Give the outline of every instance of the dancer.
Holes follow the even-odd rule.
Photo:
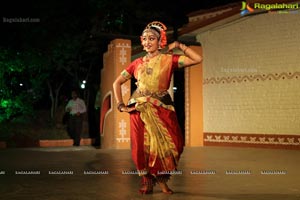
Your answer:
[[[140,193],[145,194],[153,193],[153,188],[155,184],[159,185],[163,193],[171,194],[174,192],[168,187],[167,182],[170,178],[171,172],[176,170],[180,156],[183,151],[184,142],[175,111],[172,100],[168,92],[173,71],[178,68],[194,65],[202,62],[202,57],[192,49],[183,44],[176,41],[168,45],[168,49],[169,53],[164,54],[160,51],[167,45],[166,30],[166,26],[162,23],[158,21],[153,21],[146,26],[140,38],[143,49],[148,53],[144,56],[136,59],[125,69],[121,73],[116,79],[113,84],[114,92],[117,103],[117,109],[121,112],[127,112],[130,114],[131,154],[137,170],[142,178],[142,186],[139,190]],[[129,100],[127,106],[123,103],[121,85],[135,76],[137,88]],[[170,53],[174,48],[178,48],[182,51],[184,55],[178,55]]]

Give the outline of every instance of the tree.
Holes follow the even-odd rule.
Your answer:
[[[0,122],[7,120],[10,120],[17,116],[26,114],[27,115],[32,115],[34,103],[38,101],[42,96],[43,93],[41,87],[46,77],[45,74],[39,74],[41,68],[42,62],[41,56],[33,50],[29,50],[25,52],[17,52],[13,50],[0,48],[0,88],[1,86],[0,95]]]
[[[50,60],[48,68],[49,73],[49,77],[47,80],[47,85],[49,90],[49,94],[51,101],[51,118],[53,119],[55,116],[59,101],[60,90],[67,84],[70,88],[74,88],[79,87],[81,80],[86,80],[88,75],[89,69],[82,65],[84,61],[84,58],[82,58],[82,49],[86,39],[87,38],[85,34],[72,35],[74,36],[68,35],[68,37],[58,39],[53,45],[48,56]]]
[[[181,8],[176,4],[171,4],[167,7],[163,6],[160,1],[147,2],[134,0],[123,0],[116,2],[109,0],[80,0],[75,2],[71,0],[57,1],[47,0],[39,2],[30,0],[23,4],[18,11],[15,5],[10,5],[14,8],[6,16],[14,15],[10,13],[15,11],[19,15],[37,18],[41,21],[37,23],[11,23],[2,24],[7,32],[1,32],[1,38],[6,38],[2,42],[1,57],[2,55],[0,76],[5,78],[0,80],[1,85],[5,88],[0,91],[1,97],[1,113],[5,107],[6,119],[9,119],[15,115],[30,111],[33,107],[32,102],[37,102],[43,95],[50,99],[50,115],[53,120],[59,103],[59,96],[73,87],[77,87],[82,80],[86,80],[88,85],[94,85],[99,82],[101,62],[103,50],[112,38],[111,33],[125,35],[139,35],[146,23],[152,20],[161,20],[168,25],[180,22],[177,17],[182,14],[178,8]],[[89,102],[88,97],[90,96],[87,89],[84,95],[86,101]],[[21,78],[24,79],[23,86],[18,85]],[[22,102],[31,102],[31,106],[29,103],[23,104]],[[45,92],[45,88],[48,88],[48,93]],[[138,44],[139,38],[135,37]],[[90,84],[88,81],[94,81]],[[168,12],[172,12],[171,16]]]
[[[22,13],[40,20],[40,23],[25,23],[3,24],[8,32],[1,33],[6,40],[2,41],[3,49],[18,49],[19,52],[32,48],[36,49],[43,58],[42,64],[39,69],[39,75],[43,75],[43,87],[48,88],[48,93],[43,92],[50,98],[50,113],[51,119],[54,119],[57,108],[59,104],[59,97],[62,91],[66,91],[73,87],[78,86],[80,80],[88,78],[87,74],[92,66],[88,60],[95,60],[90,55],[97,56],[102,55],[98,52],[90,52],[88,57],[85,57],[86,48],[85,44],[89,38],[90,20],[90,16],[94,14],[93,10],[88,1],[82,0],[74,2],[70,0],[58,1],[45,0],[41,2],[28,1],[22,8]],[[28,68],[24,68],[22,73],[30,73]],[[24,55],[19,61],[23,63],[22,59],[30,59]],[[30,7],[25,9],[28,4]]]

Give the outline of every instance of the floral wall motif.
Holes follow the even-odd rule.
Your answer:
[[[123,39],[115,39],[108,44],[108,49],[103,56],[103,68],[101,72],[101,92],[104,94],[102,98],[102,104],[103,112],[101,112],[101,147],[103,148],[130,149],[130,128],[129,123],[130,125],[129,115],[126,113],[121,113],[117,110],[115,98],[113,92],[113,83],[116,78],[121,72],[131,61],[131,41]],[[123,96],[124,101],[128,100],[130,96],[130,80],[122,86]]]

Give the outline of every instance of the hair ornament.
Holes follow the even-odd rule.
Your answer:
[[[166,31],[167,29],[167,28],[162,22],[156,21],[152,21],[154,22],[151,22],[147,25],[145,29],[149,29],[153,27],[154,28],[158,29],[159,31],[163,30]]]
[[[152,21],[154,22],[150,22],[145,28],[143,32],[151,30],[149,31],[152,31],[159,39],[159,49],[161,49],[165,47],[167,43],[167,41],[166,32],[167,28],[162,22],[158,21]]]

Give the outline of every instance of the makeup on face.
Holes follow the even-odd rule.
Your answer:
[[[158,47],[158,40],[157,36],[150,31],[145,31],[142,36],[141,39],[142,37],[142,45],[143,45],[145,50],[148,51],[152,51],[157,49]]]

